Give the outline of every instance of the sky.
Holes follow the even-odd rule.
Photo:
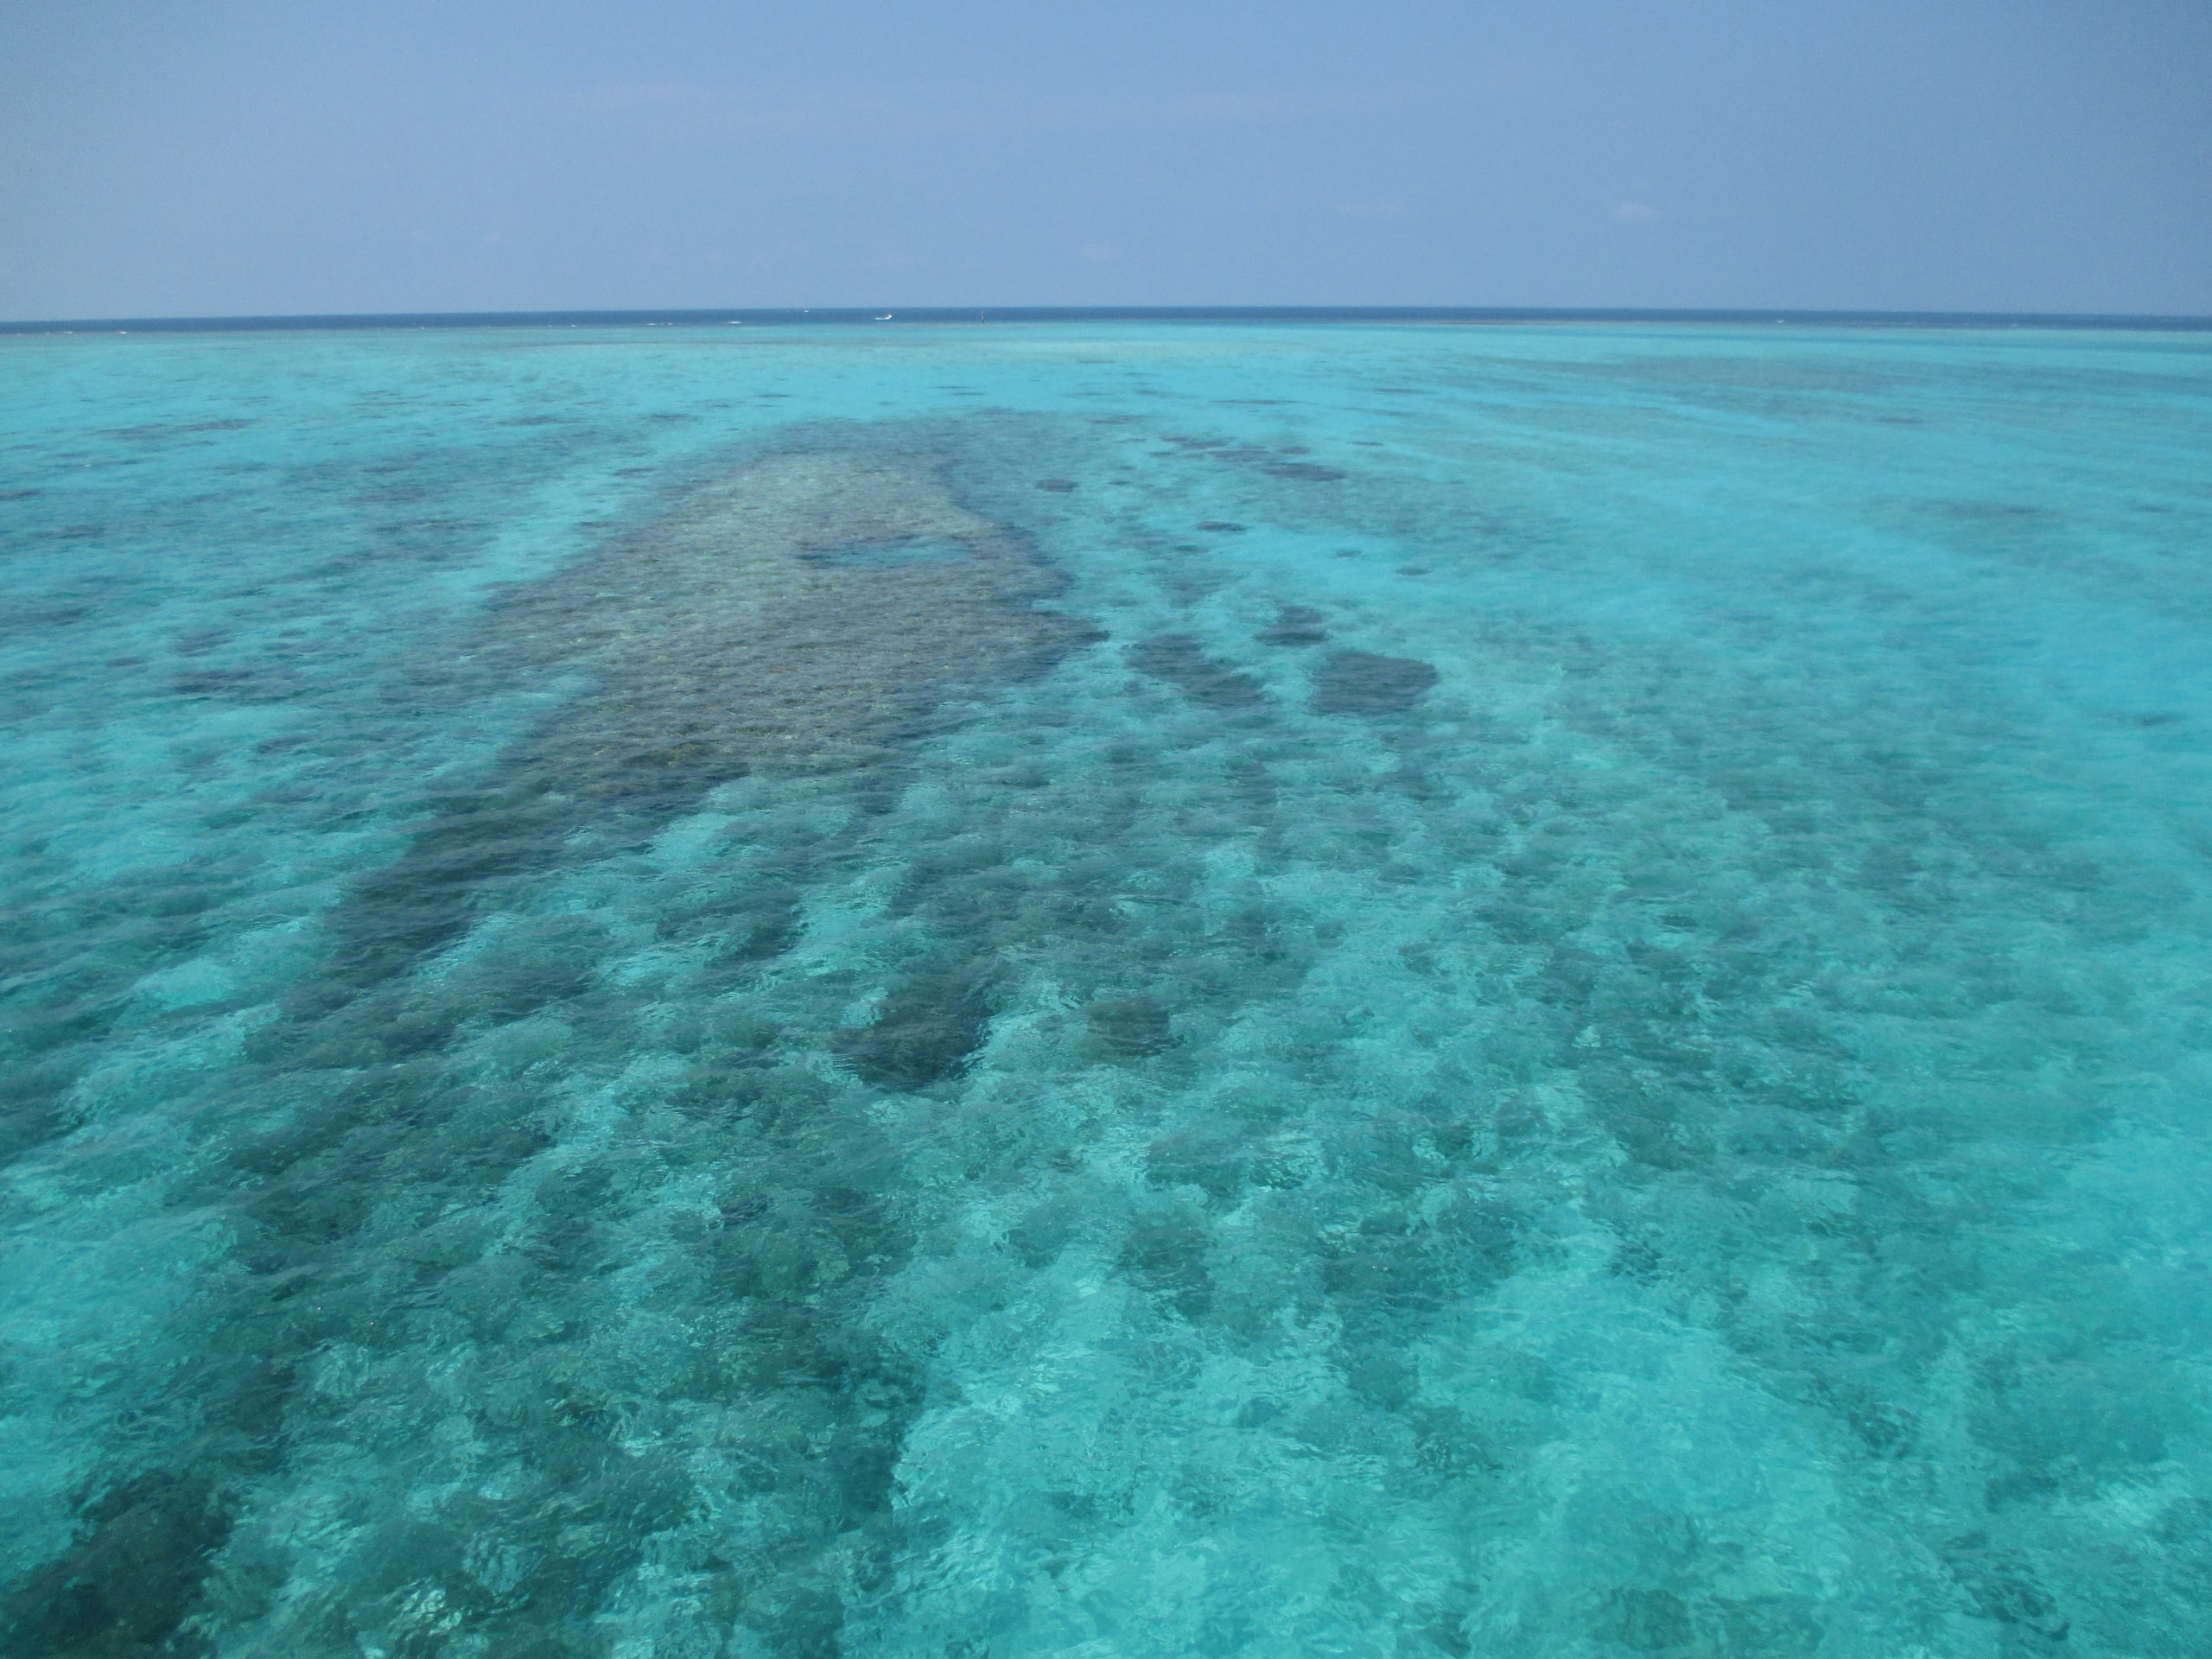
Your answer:
[[[2212,2],[2185,0],[0,0],[0,319],[854,305],[1378,305],[1803,308],[2212,314]]]

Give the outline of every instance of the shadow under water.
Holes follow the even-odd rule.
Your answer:
[[[521,592],[493,615],[478,658],[505,683],[582,671],[593,683],[512,749],[485,786],[453,797],[397,861],[359,886],[339,925],[346,943],[323,996],[353,995],[449,943],[471,924],[488,883],[544,865],[582,828],[612,823],[642,835],[696,804],[709,788],[746,775],[852,772],[886,765],[931,726],[946,703],[1038,672],[1096,634],[1072,618],[1037,606],[1064,584],[1021,534],[965,506],[947,481],[944,459],[923,454],[823,448],[766,454],[686,493],[669,511],[569,570]]]
[[[863,785],[946,718],[945,706],[1037,672],[1096,634],[1071,617],[1039,607],[1064,584],[1022,534],[963,505],[940,454],[819,448],[762,454],[683,493],[662,513],[562,573],[516,592],[491,613],[470,666],[499,690],[582,672],[590,683],[508,751],[476,788],[445,797],[397,861],[358,882],[330,918],[327,969],[248,1046],[263,1077],[323,1080],[281,1128],[240,1137],[194,1185],[235,1220],[241,1288],[203,1315],[220,1332],[180,1386],[191,1402],[182,1443],[87,1480],[73,1547],[0,1592],[0,1622],[41,1652],[102,1659],[203,1651],[192,1632],[216,1554],[233,1531],[238,1492],[272,1467],[317,1351],[377,1325],[376,1305],[410,1297],[435,1264],[397,1262],[362,1278],[389,1169],[437,1166],[444,1200],[478,1205],[549,1147],[543,1128],[476,1103],[446,1074],[445,1056],[486,999],[418,995],[410,974],[552,867],[649,836],[719,785],[748,775],[849,774]],[[856,1351],[849,1319],[770,1322],[757,1311],[725,1363],[768,1368],[751,1386],[804,1399],[823,1421],[810,1445],[761,1474],[799,1535],[882,1510],[890,1477],[881,1428],[841,1433],[836,1424],[909,1399],[905,1366]],[[779,1108],[736,1077],[717,1090],[714,1109],[742,1128],[769,1189],[797,1180],[839,1192],[876,1186],[891,1153],[878,1131],[817,1090]],[[959,1070],[988,1019],[982,986],[924,976],[869,1029],[848,1035],[845,1058],[861,1077],[890,1089],[917,1089]],[[570,1505],[572,1529],[618,1534],[671,1503],[602,1426],[567,1422],[556,1410],[533,1427],[562,1465],[547,1478],[596,1494]],[[475,1612],[528,1647],[537,1609],[567,1608],[579,1585],[610,1582],[636,1555],[594,1545],[548,1559],[551,1580]],[[824,1249],[891,1271],[905,1256],[872,1205],[856,1201]],[[727,1218],[733,1272],[775,1258],[779,1223],[740,1201]],[[512,1019],[587,988],[582,968],[505,983],[493,1014]],[[773,956],[791,936],[790,888],[767,886],[736,955]],[[582,1263],[601,1247],[586,1232],[533,1246]]]
[[[943,702],[1034,672],[1090,635],[1071,619],[1035,607],[1063,585],[1021,536],[963,505],[930,456],[822,449],[766,455],[691,493],[659,521],[521,597],[496,619],[500,649],[533,663],[590,666],[599,689],[542,731],[512,765],[571,796],[656,799],[677,779],[684,791],[747,772],[832,771],[882,760]]]

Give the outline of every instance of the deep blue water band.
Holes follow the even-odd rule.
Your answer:
[[[0,321],[0,334],[110,332],[194,332],[575,327],[898,323],[1247,322],[1251,323],[1675,323],[1899,328],[2031,328],[2177,331],[2212,330],[2212,318],[2126,315],[1802,310],[1370,307],[980,307],[765,308],[391,314]]]

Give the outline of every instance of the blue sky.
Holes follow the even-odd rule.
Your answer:
[[[5,0],[0,19],[0,318],[474,309],[880,304],[1377,304],[1871,308],[2212,313],[2212,7],[2199,0],[1832,0],[1831,3],[1560,0],[1556,3],[976,0],[710,3],[706,0]]]

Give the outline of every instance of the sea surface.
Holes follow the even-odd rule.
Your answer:
[[[0,695],[6,1050],[0,1074],[0,1652],[70,1659],[2167,1659],[2212,1653],[2212,334],[1569,321],[1541,326],[1090,321],[19,335],[0,341]]]

